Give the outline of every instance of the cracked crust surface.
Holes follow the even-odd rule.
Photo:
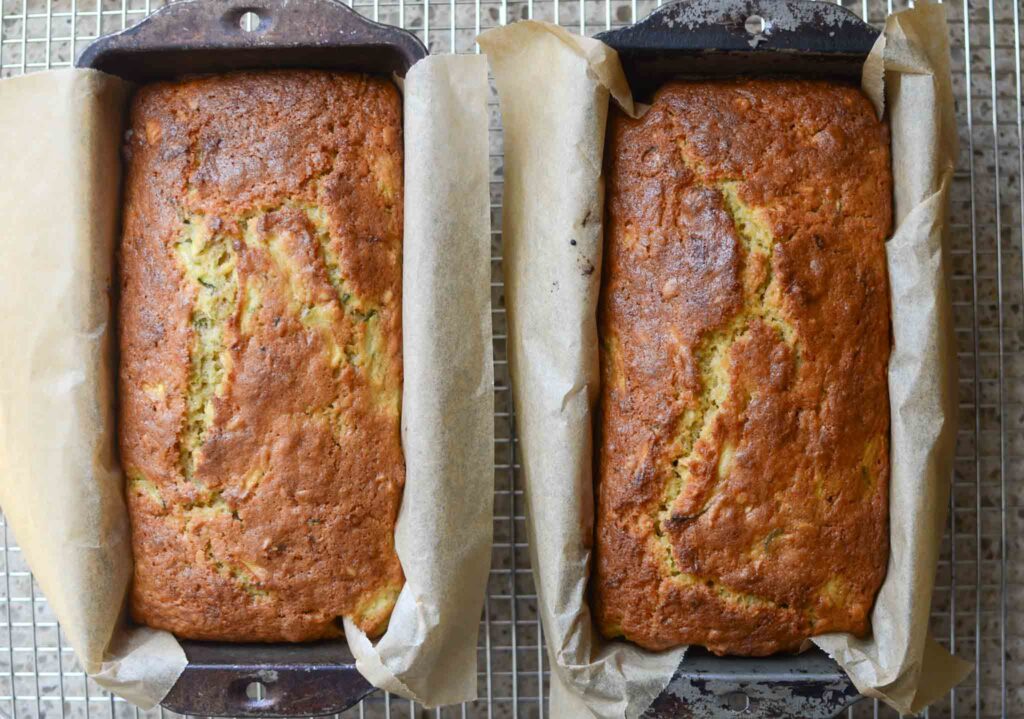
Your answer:
[[[887,131],[859,89],[827,83],[781,79],[672,83],[660,89],[649,112],[636,121],[613,109],[606,155],[606,234],[599,322],[601,364],[594,597],[598,625],[607,637],[623,636],[651,650],[696,643],[720,654],[762,655],[797,650],[807,637],[833,631],[867,634],[870,611],[886,570],[888,547],[889,414],[887,368],[891,342],[885,241],[891,229],[891,178]]]
[[[341,617],[348,616],[371,636],[383,632],[404,579],[392,539],[405,475],[400,439],[401,351],[402,152],[400,95],[389,81],[374,77],[307,71],[239,73],[143,86],[131,105],[120,278],[120,448],[126,473],[135,567],[130,603],[134,620],[191,639],[238,641],[301,641],[342,635]]]

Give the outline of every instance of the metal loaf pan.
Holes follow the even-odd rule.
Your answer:
[[[97,69],[140,84],[190,74],[216,73],[246,69],[307,68],[355,71],[404,76],[410,67],[428,54],[426,47],[411,32],[372,22],[336,0],[187,0],[164,7],[133,27],[98,39],[86,48],[76,62],[76,67]],[[342,712],[373,691],[373,687],[357,672],[352,655],[343,639],[307,644],[239,644],[181,641],[189,663],[161,706],[185,715],[256,717],[310,716]]]
[[[779,75],[835,79],[858,84],[863,64],[880,33],[840,5],[812,0],[683,0],[664,6],[632,26],[600,34],[596,37],[617,50],[635,99],[648,102],[655,90],[667,81],[680,78],[750,75]],[[823,719],[834,716],[861,698],[849,678],[836,663],[815,647],[799,655],[779,655],[761,658],[717,657],[697,647],[691,649],[669,684],[644,716],[653,719],[685,717],[798,717],[802,719]]]

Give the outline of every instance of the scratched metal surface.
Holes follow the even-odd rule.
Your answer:
[[[929,711],[929,717],[1024,717],[1024,412],[1024,319],[1022,315],[1024,268],[1021,247],[1022,192],[1020,11],[1014,0],[968,0],[948,4],[961,146],[952,206],[955,314],[960,356],[960,430],[950,517],[933,605],[933,628],[939,640],[981,668]],[[505,351],[505,324],[500,268],[501,247],[502,149],[496,98],[491,94],[491,143],[496,401],[496,481],[493,563],[480,635],[479,701],[431,712],[407,701],[377,694],[345,716],[546,717],[548,669],[525,542],[525,520]],[[60,631],[48,603],[30,574],[15,540],[3,524],[4,543],[0,563],[0,711],[16,719],[66,717],[78,719],[177,716],[158,710],[142,713],[88,681]],[[409,28],[427,41],[432,52],[476,52],[474,38],[480,30],[527,17],[557,21],[573,31],[590,35],[640,19],[659,4],[654,0],[419,0],[412,2],[354,0],[356,9],[370,17]],[[98,36],[136,23],[165,0],[0,0],[0,77],[71,65],[73,55]],[[904,4],[855,0],[844,5],[875,25]],[[897,716],[885,707],[866,700],[848,711],[850,717]],[[740,696],[727,713],[742,717],[747,708]],[[0,157],[0,189],[5,179]]]

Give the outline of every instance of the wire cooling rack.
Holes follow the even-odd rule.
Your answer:
[[[960,375],[960,428],[949,520],[933,603],[933,630],[938,639],[958,654],[974,660],[979,670],[926,713],[932,717],[1024,717],[1024,352],[1022,216],[1024,212],[1020,10],[1015,0],[965,0],[948,4],[961,150],[952,196],[953,286]],[[479,700],[470,704],[429,711],[409,701],[376,694],[345,715],[364,717],[548,717],[546,657],[527,551],[523,497],[506,358],[506,328],[501,269],[502,143],[497,99],[492,91],[490,128],[494,345],[496,382],[495,503],[493,560],[479,642]],[[65,717],[111,719],[178,716],[161,710],[140,712],[86,678],[4,522],[0,588],[0,711],[15,719]],[[483,29],[530,17],[558,22],[576,33],[592,34],[642,18],[661,3],[654,0],[424,0],[413,2],[348,0],[368,17],[408,28],[425,40],[433,53],[476,52],[474,37]],[[67,66],[91,39],[137,23],[165,0],[0,0],[0,78]],[[854,0],[845,6],[878,26],[888,13],[905,6],[877,0]],[[886,706],[866,701],[849,710],[849,717],[896,717]],[[0,192],[5,181],[0,157]]]

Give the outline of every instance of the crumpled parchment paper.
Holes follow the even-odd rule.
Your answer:
[[[32,570],[83,665],[99,684],[143,708],[152,707],[168,693],[187,663],[174,636],[129,623],[123,608],[133,566],[116,439],[116,335],[111,294],[120,217],[120,150],[129,84],[93,70],[60,70],[0,81],[0,147],[5,181],[0,193],[0,490],[0,506]],[[491,341],[486,62],[481,57],[432,56],[415,65],[405,81],[406,216],[403,270],[403,443],[408,467],[395,541],[407,579],[387,631],[375,647],[357,630],[346,630],[359,669],[376,685],[431,705],[470,700],[476,696],[476,636],[489,566],[493,485],[493,375]]]

